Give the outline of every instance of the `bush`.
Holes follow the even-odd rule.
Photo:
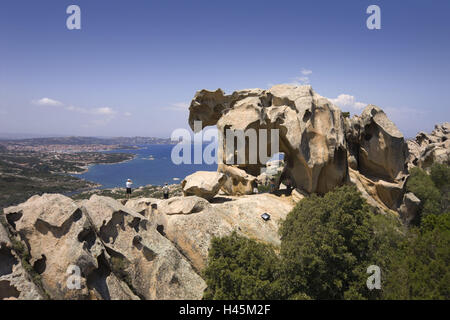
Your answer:
[[[436,187],[440,190],[441,196],[441,212],[450,212],[450,166],[443,164],[433,164],[431,168],[431,177]]]
[[[358,298],[369,297],[366,287],[366,269],[371,264],[372,240],[374,232],[370,223],[370,208],[355,187],[344,186],[321,197],[313,195],[300,201],[282,224],[280,231],[282,243],[281,248],[281,256],[283,260],[283,277],[288,288],[288,296],[294,296],[304,293],[315,299],[329,299]]]
[[[282,298],[278,284],[277,277],[278,259],[273,249],[269,246],[246,238],[233,233],[232,235],[221,238],[214,238],[211,243],[211,247],[209,253],[209,262],[207,267],[204,271],[204,275],[208,287],[204,294],[204,299],[252,299],[278,299]]]
[[[408,238],[403,242],[401,247],[395,253],[396,257],[389,266],[385,283],[383,287],[383,298],[388,299],[450,299],[450,267],[449,269],[450,258],[450,213],[438,215],[429,215],[423,218],[420,228],[413,228],[410,232]]]
[[[450,168],[448,165],[435,163],[431,166],[430,175],[432,180],[437,188],[442,191],[447,188],[450,184]]]
[[[421,201],[419,209],[419,217],[418,221],[415,221],[416,226],[420,224],[420,219],[425,216],[431,214],[439,214],[441,211],[441,195],[439,189],[435,185],[432,179],[426,172],[419,168],[413,168],[410,173],[410,176],[408,180],[406,185],[407,191],[415,194]]]
[[[281,248],[279,257],[270,246],[233,234],[227,237],[212,239],[208,265],[205,271],[205,277],[208,287],[203,297],[207,299],[415,299],[450,299],[450,213],[430,214],[426,205],[423,209],[427,213],[422,217],[420,227],[406,228],[393,215],[375,215],[355,187],[343,186],[322,196],[313,195],[300,201],[280,225]],[[408,184],[424,202],[436,200],[434,181],[419,168],[414,174]],[[366,284],[368,276],[366,270],[371,264],[381,267],[382,290],[368,290]]]

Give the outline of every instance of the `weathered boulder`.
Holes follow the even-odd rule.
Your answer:
[[[146,211],[144,204],[151,205],[152,200],[130,202],[129,207],[125,207],[119,202],[111,198],[94,195],[88,200],[84,200],[77,203],[65,196],[46,194],[42,196],[34,196],[24,203],[4,210],[9,224],[30,249],[31,258],[29,262],[33,268],[40,276],[42,285],[46,293],[53,299],[200,299],[206,284],[170,241],[161,235],[151,223],[141,214],[129,208],[135,206]],[[78,267],[80,272],[80,288],[71,288],[69,278]],[[19,294],[12,289],[10,280],[6,289],[13,298]],[[3,230],[0,230],[0,242],[4,242]],[[28,291],[28,297],[32,297],[33,288]],[[5,251],[9,260],[14,260],[9,253]],[[0,292],[2,287],[5,282],[0,282]],[[2,243],[0,253],[4,252]]]
[[[218,164],[218,171],[224,174],[226,178],[225,182],[222,186],[222,190],[229,195],[241,195],[252,194],[254,185],[256,181],[256,177],[245,172],[244,170],[234,166],[230,166],[222,164]]]
[[[304,193],[304,192],[298,189],[293,189],[291,193],[292,199],[294,202],[298,202],[303,199],[308,195]]]
[[[182,196],[178,197],[173,197],[169,199],[160,202],[158,209],[158,213],[170,215],[175,214],[190,214],[199,212],[211,206],[209,202],[202,198],[195,196],[189,196],[185,197]]]
[[[184,196],[196,196],[201,197],[207,200],[211,200],[218,192],[225,182],[226,178],[223,174],[218,172],[204,171],[198,171],[184,178],[181,184],[183,189]]]
[[[226,95],[220,90],[212,92],[206,90],[198,91],[191,103],[189,121],[192,129],[196,129],[193,124],[193,120],[201,120],[203,127],[216,124],[219,131],[224,137],[227,130],[242,130],[255,129],[258,141],[252,145],[259,152],[259,141],[262,137],[259,129],[279,129],[279,150],[272,150],[271,133],[267,133],[268,141],[263,141],[262,146],[267,145],[268,153],[284,152],[287,165],[286,176],[290,177],[295,186],[309,192],[324,193],[345,182],[347,177],[347,157],[343,118],[340,110],[328,100],[315,93],[310,86],[277,85],[268,90],[254,89],[237,91],[230,95]],[[259,158],[257,163],[251,163],[249,155],[243,163],[237,163],[238,167],[253,176],[258,176],[268,159]],[[226,161],[236,157],[234,153],[227,153],[226,144],[223,144],[222,160],[223,164],[231,164]],[[246,154],[250,153],[248,143],[246,149]]]
[[[286,198],[282,198],[269,194],[259,194],[257,195],[248,195],[237,198],[222,198],[223,203],[214,203],[209,207],[198,213],[187,215],[169,215],[161,214],[159,222],[159,230],[164,233],[166,237],[172,241],[191,262],[197,270],[202,270],[206,265],[210,240],[214,237],[226,236],[235,231],[250,238],[275,245],[280,245],[280,238],[278,231],[280,220],[285,219],[295,203]],[[264,221],[260,215],[264,213],[269,213],[271,217],[270,221]]]
[[[112,299],[133,299],[133,293],[112,274],[107,274],[103,271],[101,260],[106,256],[105,249],[101,242],[96,236],[89,219],[76,204],[72,199],[56,194],[45,194],[41,196],[34,196],[24,203],[4,210],[8,220],[30,249],[31,258],[30,263],[41,277],[42,284],[46,292],[54,299],[73,299],[102,298],[99,294],[108,291],[102,284],[107,281],[109,290],[114,291],[114,295],[108,293],[108,297]],[[66,284],[73,265],[78,267],[81,273],[79,290],[71,288]]]
[[[408,146],[410,154],[408,161],[409,166],[412,167],[417,166],[421,168],[428,169],[433,163],[448,164],[450,165],[450,123],[447,122],[436,126],[432,133],[428,134],[423,132],[418,133],[415,139],[408,141]]]
[[[189,263],[177,250],[172,243],[160,234],[155,228],[151,227],[147,220],[133,210],[125,207],[113,199],[94,195],[91,199],[83,203],[83,208],[91,218],[94,225],[108,252],[112,258],[113,269],[119,269],[125,276],[128,283],[141,298],[148,299],[200,299],[206,286],[200,276],[194,271]]]
[[[356,186],[363,196],[372,207],[376,208],[378,212],[383,214],[390,213],[396,215],[395,208],[393,209],[383,202],[382,198],[387,198],[391,204],[398,201],[397,197],[393,202],[392,198],[384,187],[384,181],[374,181],[362,174],[358,171],[350,168],[349,171],[349,181]],[[398,190],[393,194],[398,196]],[[395,189],[396,184],[392,184],[392,187]],[[379,190],[382,190],[381,194],[379,194]],[[389,183],[387,186],[389,187]]]
[[[349,145],[350,154],[356,159],[357,165],[353,164],[351,165],[363,174],[369,177],[374,177],[392,182],[402,177],[406,172],[406,163],[408,155],[408,148],[403,135],[381,109],[372,105],[368,105],[364,110],[360,116],[355,116],[351,119],[347,121],[347,138]]]
[[[409,192],[404,194],[403,198],[403,202],[399,209],[400,217],[404,223],[408,225],[417,218],[417,215],[419,211],[420,199],[416,197],[413,193]]]
[[[45,299],[38,288],[32,281],[29,274],[24,270],[21,259],[14,250],[12,243],[5,228],[0,223],[0,300],[7,299],[34,300],[38,300]]]
[[[152,214],[152,209],[157,209],[158,205],[162,200],[161,199],[151,198],[133,198],[128,200],[124,203],[125,207],[130,209],[146,217],[147,217]]]

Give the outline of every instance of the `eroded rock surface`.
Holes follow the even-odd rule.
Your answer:
[[[434,163],[446,164],[450,165],[450,122],[445,122],[445,123],[437,125],[431,134],[423,132],[418,133],[415,139],[408,141],[408,147],[410,155],[408,160],[411,167],[416,166],[427,169]]]
[[[287,175],[292,179],[296,186],[308,192],[315,192],[324,193],[345,182],[347,175],[347,158],[343,118],[340,110],[328,100],[315,93],[310,86],[277,85],[268,90],[254,89],[237,91],[230,95],[226,95],[220,90],[213,92],[203,90],[198,92],[191,103],[189,121],[192,129],[194,129],[194,121],[202,121],[203,127],[210,125],[217,125],[219,132],[225,136],[226,130],[240,130],[257,129],[257,140],[261,139],[259,129],[279,129],[279,151],[285,153]],[[246,157],[246,163],[235,163],[238,167],[254,177],[258,176],[268,159],[259,159],[258,164],[250,163],[250,157]],[[230,164],[226,160],[235,155],[226,153],[226,145],[223,144],[223,164]],[[267,157],[271,150],[271,136],[269,131],[267,142]],[[236,179],[232,174],[228,179]],[[238,193],[244,188],[236,188]],[[227,171],[222,167],[221,172]]]
[[[165,236],[172,241],[191,262],[197,270],[202,270],[206,265],[210,240],[214,237],[226,236],[235,231],[250,238],[277,246],[281,243],[278,231],[280,220],[285,218],[294,206],[294,202],[286,198],[282,198],[269,194],[259,194],[233,198],[221,197],[222,203],[215,203],[201,212],[188,215],[168,215],[162,214],[159,219],[160,230],[164,232]],[[260,217],[264,212],[271,215],[270,221],[265,221]]]
[[[5,299],[36,300],[44,299],[44,297],[39,289],[32,281],[29,274],[25,270],[23,267],[20,256],[15,252],[11,241],[9,238],[7,230],[0,223],[0,300]]]
[[[184,196],[196,196],[201,197],[207,200],[210,200],[217,194],[224,183],[226,178],[223,174],[218,172],[204,171],[198,171],[186,177],[181,183],[183,190]]]
[[[158,208],[158,212],[169,215],[178,214],[188,214],[197,213],[211,206],[209,202],[202,198],[195,196],[189,196],[185,197],[179,196],[181,197],[173,197],[169,199],[160,202]]]
[[[40,276],[43,288],[52,299],[200,299],[205,287],[204,282],[173,244],[156,230],[143,215],[113,199],[94,195],[88,200],[77,203],[62,195],[46,194],[42,196],[34,196],[24,203],[4,210],[9,223],[30,250],[30,263]],[[81,272],[79,290],[67,285],[75,265]],[[143,207],[138,203],[130,203],[130,206]]]
[[[268,159],[259,158],[257,163],[250,161],[249,144],[257,145],[258,155],[261,147],[266,147],[268,157],[274,143],[269,135],[265,141],[259,130],[279,129],[279,152],[284,153],[285,166],[281,175],[282,179],[289,179],[293,187],[307,194],[314,193],[323,194],[347,182],[356,184],[366,197],[383,212],[397,210],[402,202],[404,191],[404,181],[407,174],[408,147],[402,134],[381,109],[372,105],[367,106],[360,116],[355,116],[350,119],[344,117],[340,109],[332,104],[329,100],[319,95],[309,86],[277,85],[267,90],[257,89],[241,90],[227,96],[221,89],[213,92],[205,90],[197,92],[191,103],[189,121],[191,128],[195,131],[194,121],[202,121],[203,126],[216,125],[222,140],[218,171],[224,173],[226,178],[223,188],[226,194],[235,195],[250,194],[253,181],[265,178],[261,173]],[[246,146],[245,162],[230,164],[230,160],[238,161],[238,152],[227,152],[226,137],[227,130],[242,131],[246,132],[250,129],[255,129],[258,134],[255,141],[249,135]]]

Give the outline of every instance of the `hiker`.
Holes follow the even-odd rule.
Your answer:
[[[275,180],[276,179],[272,178],[270,180],[270,193],[274,193],[276,190]]]
[[[163,188],[163,193],[164,199],[168,199],[169,197],[169,190],[168,183],[165,183],[165,184]]]
[[[254,181],[253,186],[253,194],[257,194],[259,193],[258,186],[258,182],[256,181]]]
[[[127,198],[128,200],[131,196],[131,191],[132,193],[131,187],[133,183],[131,180],[132,179],[127,179],[126,184],[126,192]]]
[[[291,195],[293,187],[292,189],[292,185],[291,180],[289,177],[285,180],[286,190],[286,195]]]

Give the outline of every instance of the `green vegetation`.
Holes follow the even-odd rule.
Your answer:
[[[349,118],[350,116],[350,112],[342,112],[342,116],[345,118]]]
[[[388,299],[450,299],[450,272],[449,268],[450,262],[450,213],[446,213],[439,215],[429,215],[423,218],[420,228],[414,228],[410,230],[408,236],[401,243],[399,249],[393,252],[395,256],[387,271],[385,280],[383,282],[383,298]]]
[[[65,173],[72,172],[81,172],[85,170],[85,166],[92,163],[115,163],[131,159],[135,155],[126,153],[114,153],[82,152],[70,154],[60,154],[25,151],[18,152],[8,151],[3,148],[3,152],[0,152],[0,208],[5,207],[23,202],[33,195],[47,193],[68,193],[76,191],[90,189],[97,186],[96,184],[71,176]]]
[[[280,291],[277,280],[278,259],[274,251],[271,247],[237,235],[234,232],[231,236],[220,239],[216,238],[212,240],[209,256],[210,262],[204,273],[208,287],[204,294],[204,299],[220,299],[224,300],[243,299],[277,299],[280,295]]]
[[[283,260],[283,274],[288,278],[286,282],[289,286],[288,297],[294,296],[305,293],[315,299],[342,299],[348,295],[357,298],[368,296],[367,290],[362,285],[366,277],[365,269],[372,264],[371,255],[373,251],[373,227],[370,221],[370,208],[354,187],[344,186],[326,194],[323,198],[315,195],[300,201],[282,224],[280,229],[281,239],[281,256]]]
[[[344,186],[326,194],[322,197],[315,195],[301,200],[282,223],[280,228],[281,242],[280,252],[265,244],[233,234],[227,237],[213,239],[207,266],[204,274],[208,287],[203,296],[207,299],[450,299],[450,213],[448,209],[449,167],[445,165],[434,165],[428,174],[420,169],[413,169],[407,184],[407,190],[413,192],[422,200],[421,217],[416,225],[408,229],[394,216],[374,214],[371,208],[354,187]],[[380,266],[382,286],[381,290],[367,290],[366,281],[369,275],[365,272],[370,265]]]
[[[450,192],[450,169],[448,165],[437,164],[433,164],[430,170],[431,174],[429,175],[423,170],[419,168],[413,168],[411,171],[410,176],[407,182],[407,191],[415,194],[421,201],[419,212],[419,216],[415,224],[419,226],[421,218],[431,214],[437,214],[449,211],[450,209],[449,204]]]
[[[12,248],[19,257],[20,257],[22,266],[26,272],[30,275],[33,282],[40,290],[44,295],[46,299],[50,299],[50,296],[45,290],[42,283],[42,279],[39,273],[36,272],[36,271],[30,263],[31,255],[26,245],[22,241],[18,240],[11,236],[10,239],[12,244]]]
[[[17,163],[6,162],[0,159],[0,208],[20,203],[27,200],[30,197],[36,194],[51,193],[60,193],[71,192],[75,190],[90,188],[96,186],[88,182],[68,175],[56,174],[50,172],[44,167],[36,167],[30,168]]]

